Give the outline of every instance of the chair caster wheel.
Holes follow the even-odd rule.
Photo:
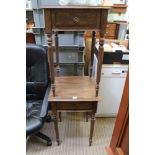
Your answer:
[[[52,145],[52,141],[48,141],[47,144],[47,146],[51,146]]]

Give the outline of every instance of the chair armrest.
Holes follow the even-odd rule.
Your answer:
[[[48,109],[48,98],[51,86],[49,85],[47,89],[44,97],[42,106],[40,114],[40,117],[43,118],[47,115]]]

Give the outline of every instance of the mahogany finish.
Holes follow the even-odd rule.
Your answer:
[[[80,11],[77,9],[67,9],[69,10],[63,9],[57,9],[52,11],[52,15],[53,23],[52,22],[53,29],[56,28],[68,29],[72,28],[79,29],[97,29],[95,28],[99,29],[100,25],[100,18],[99,14],[100,14],[99,10],[80,10]]]
[[[110,144],[110,146],[106,148],[108,155],[129,155],[129,74],[128,74],[125,85],[122,97],[120,106],[117,117],[113,133],[112,138]]]
[[[127,9],[127,5],[125,4],[114,4],[112,7],[112,12],[114,12],[117,13],[115,12],[122,14],[120,13],[125,13]]]
[[[88,76],[59,76],[61,77],[56,77],[55,80],[56,89],[55,90],[56,95],[54,97],[52,92],[50,92],[48,100],[51,102],[60,102],[62,101],[73,102],[89,101],[87,102],[94,101],[98,101],[99,99],[99,97],[96,97],[95,94],[95,85],[96,87],[95,81]],[[76,97],[78,98],[75,98]]]
[[[105,39],[117,39],[118,37],[118,35],[120,23],[112,22],[108,22],[106,27],[106,31],[104,37],[105,35]],[[91,37],[91,33],[92,32],[89,31],[85,32],[85,36],[86,38],[90,38]],[[96,38],[99,38],[99,32],[96,32]]]
[[[58,127],[58,123],[57,112],[66,111],[71,111],[76,112],[80,111],[85,112],[89,112],[91,117],[91,125],[90,132],[89,145],[92,145],[92,140],[94,128],[95,119],[95,115],[97,108],[97,104],[99,99],[98,94],[102,63],[103,59],[103,54],[104,50],[103,46],[104,42],[104,33],[106,28],[108,11],[109,7],[88,7],[76,6],[72,7],[62,6],[54,6],[48,7],[44,6],[45,23],[45,27],[47,35],[48,51],[50,70],[50,75],[52,84],[52,88],[50,92],[49,99],[48,98],[49,103],[52,103],[52,107],[53,115],[55,121],[55,125],[56,137],[58,145],[60,144],[59,134]],[[58,41],[58,34],[56,31],[86,31],[84,30],[99,31],[100,35],[100,39],[99,54],[97,72],[96,83],[90,76],[68,77],[63,77],[59,76],[59,72],[60,68],[58,54],[59,56]],[[53,52],[51,46],[52,41],[51,36],[52,31],[55,31],[55,36],[56,55],[57,77],[54,77]],[[93,32],[92,40],[93,44],[91,50],[92,55],[91,62],[91,69],[93,62],[93,56],[95,45],[95,32]],[[91,71],[92,73],[92,68]]]
[[[52,90],[50,92],[48,100],[50,104],[51,102],[52,104],[52,108],[55,121],[55,129],[58,130],[58,123],[57,112],[67,111],[74,112],[90,112],[91,114],[91,127],[90,132],[89,145],[92,145],[92,139],[94,127],[95,115],[97,108],[97,104],[99,99],[100,98],[95,96],[95,81],[93,80],[88,76],[82,76],[84,77],[79,76],[75,76],[65,77],[61,76],[55,78],[56,92],[55,90],[56,95],[54,97]],[[59,131],[56,131],[57,143],[60,144],[59,133]]]

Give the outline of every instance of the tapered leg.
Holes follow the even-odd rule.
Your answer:
[[[88,112],[86,112],[86,122],[88,122]]]
[[[54,120],[54,124],[56,136],[57,144],[60,145],[59,135],[58,124],[58,120],[57,113],[54,113],[53,116]]]
[[[59,117],[60,123],[62,121],[61,112],[59,112]]]
[[[95,113],[92,113],[91,116],[91,123],[90,132],[89,145],[90,147],[92,144],[92,139],[94,130],[95,118]]]

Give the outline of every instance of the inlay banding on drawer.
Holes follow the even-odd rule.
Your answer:
[[[94,29],[95,28],[99,28],[100,26],[100,22],[99,24],[100,18],[100,11],[96,10],[92,11],[93,10],[88,11],[82,10],[72,10],[72,13],[69,12],[71,11],[61,10],[62,11],[55,10],[57,11],[53,11],[52,14],[53,23],[52,24],[53,28],[68,28],[73,27],[78,29],[86,27],[84,28],[88,28],[87,27]]]

